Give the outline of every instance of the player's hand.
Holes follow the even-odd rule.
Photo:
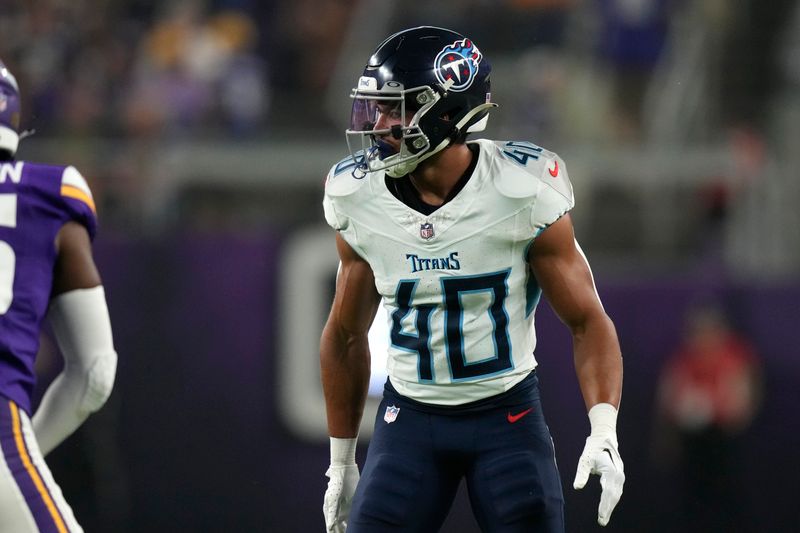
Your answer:
[[[357,464],[352,465],[330,466],[326,473],[329,480],[324,498],[323,509],[327,533],[345,533],[347,526],[347,521],[356,487],[360,477]]]
[[[574,489],[582,489],[586,484],[591,473],[600,475],[601,495],[598,511],[598,522],[602,527],[607,525],[613,511],[621,497],[625,480],[624,465],[618,450],[617,438],[614,434],[588,436],[582,453],[579,459],[574,484]]]

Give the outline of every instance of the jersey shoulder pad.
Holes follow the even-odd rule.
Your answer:
[[[558,195],[563,197],[570,206],[574,205],[574,198],[572,186],[569,179],[565,163],[557,154],[527,141],[493,141],[493,148],[492,155],[497,161],[496,166],[498,170],[494,177],[495,184],[499,191],[506,196],[520,198],[538,195],[543,187],[551,190]]]
[[[360,172],[357,168],[357,163],[352,155],[343,159],[331,167],[325,182],[325,192],[326,196],[347,196],[352,194],[365,184],[368,181],[369,173]]]
[[[61,182],[60,193],[62,197],[69,198],[81,202],[94,213],[96,213],[96,206],[89,186],[82,174],[74,166],[69,166],[64,168],[61,178]]]
[[[80,172],[74,166],[68,166],[63,168],[61,175],[60,194],[65,204],[70,218],[84,225],[87,229],[91,238],[93,239],[97,230],[96,207],[90,187]]]
[[[95,203],[90,189],[86,181],[78,170],[72,166],[53,165],[29,162],[21,162],[22,168],[22,183],[23,187],[20,193],[25,195],[34,205],[47,205],[46,213],[59,219],[63,222],[73,220],[80,223],[86,227],[92,239],[95,235],[97,224]]]

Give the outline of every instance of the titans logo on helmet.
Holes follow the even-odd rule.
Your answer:
[[[464,38],[453,43],[440,51],[436,57],[434,64],[434,72],[438,80],[450,91],[463,91],[470,87],[477,74],[482,55],[470,39]]]

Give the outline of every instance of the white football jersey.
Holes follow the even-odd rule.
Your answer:
[[[325,219],[373,269],[377,289],[387,310],[389,335],[388,372],[392,384],[400,394],[421,402],[443,405],[459,405],[502,393],[521,381],[537,364],[533,353],[535,345],[534,314],[541,292],[526,260],[528,249],[537,235],[573,207],[575,201],[564,163],[557,155],[528,142],[480,140],[472,141],[480,147],[477,164],[465,187],[451,200],[427,216],[399,201],[386,187],[384,171],[353,175],[354,163],[350,157],[333,166],[327,178],[324,201]]]

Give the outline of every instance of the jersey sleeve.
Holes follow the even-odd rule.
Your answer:
[[[553,223],[574,207],[574,195],[565,164],[561,157],[553,152],[526,141],[485,141],[484,146],[494,145],[494,149],[489,152],[495,155],[492,164],[497,167],[492,170],[494,184],[505,197],[522,199],[531,204],[529,223],[536,235]]]
[[[323,200],[323,205],[325,220],[334,230],[341,231],[345,226],[337,211],[335,204],[335,197],[331,194],[336,186],[334,185],[336,165],[334,165],[329,172],[325,181],[325,190]]]
[[[539,190],[531,216],[531,224],[537,229],[537,234],[556,221],[573,208],[575,204],[574,195],[565,164],[559,156],[550,152],[546,163],[539,177]]]
[[[377,178],[375,173],[354,173],[355,164],[352,157],[348,157],[333,166],[328,174],[325,184],[325,193],[323,203],[325,217],[326,221],[355,252],[362,258],[366,257],[362,244],[364,228],[363,224],[357,223],[359,210],[363,206],[363,202],[371,201],[368,195],[370,180]]]
[[[333,229],[343,232],[349,227],[349,218],[346,214],[348,208],[352,209],[353,198],[356,194],[369,180],[369,174],[362,174],[357,177],[353,171],[357,166],[352,156],[348,156],[332,166],[325,180],[325,193],[323,204],[326,221]]]
[[[60,188],[60,195],[67,215],[70,220],[74,220],[85,226],[91,239],[94,239],[97,229],[97,223],[96,208],[91,191],[86,181],[79,171],[74,166],[67,166],[62,172]]]

